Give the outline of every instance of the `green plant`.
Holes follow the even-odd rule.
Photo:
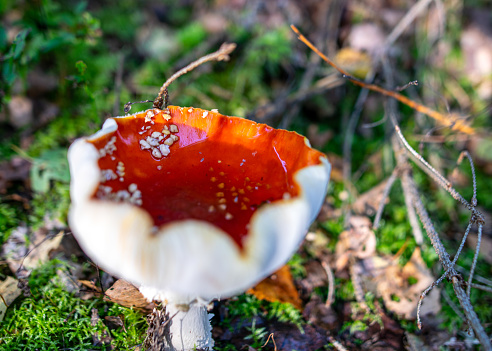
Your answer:
[[[256,325],[256,319],[253,319],[251,326],[252,327],[246,327],[246,329],[251,333],[245,337],[245,340],[249,340],[253,343],[249,345],[251,346],[249,347],[257,348],[261,347],[264,343],[266,339],[265,339],[268,333],[268,332],[265,327],[257,328]]]
[[[8,310],[4,321],[0,323],[0,350],[46,350],[66,348],[73,350],[81,350],[94,349],[93,335],[100,336],[107,332],[112,338],[111,344],[117,349],[128,349],[142,342],[145,335],[146,322],[145,317],[138,312],[97,298],[83,300],[66,291],[57,278],[56,271],[65,268],[66,264],[58,260],[53,260],[34,270],[29,278],[29,285],[32,296],[25,298],[19,299]],[[123,320],[125,328],[110,329],[103,323],[105,315],[119,317]],[[100,318],[94,326],[91,318],[93,309],[97,310]],[[105,349],[102,345],[99,349]]]

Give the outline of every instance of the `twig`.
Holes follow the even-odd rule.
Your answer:
[[[474,275],[474,279],[483,284],[488,285],[492,287],[492,280],[488,279],[485,278],[478,275]],[[455,266],[455,267],[457,271],[465,275],[469,275],[469,271],[465,269],[465,268],[458,265]]]
[[[470,286],[474,288],[480,289],[484,291],[486,291],[490,293],[492,293],[492,288],[484,285],[472,283],[469,283],[469,287]]]
[[[423,236],[422,232],[413,203],[413,197],[410,190],[409,186],[409,182],[411,177],[411,169],[408,167],[402,172],[401,179],[402,186],[404,197],[405,204],[407,209],[407,217],[412,228],[412,231],[417,245],[423,245]]]
[[[418,85],[418,81],[416,80],[412,81],[411,81],[406,84],[405,85],[396,87],[396,89],[395,90],[399,92],[404,90],[408,88],[410,86],[416,86]]]
[[[354,109],[350,117],[346,130],[343,147],[343,156],[344,160],[343,167],[343,175],[345,180],[347,181],[351,179],[351,148],[356,126],[363,106],[367,98],[370,89],[363,89],[360,93],[355,105]],[[421,0],[411,8],[395,27],[386,39],[379,57],[384,57],[386,51],[397,39],[415,18],[418,14],[422,12],[431,0]],[[376,71],[375,67],[373,67],[366,77],[364,84],[367,85],[371,85],[375,77]],[[407,83],[404,87],[397,87],[396,90],[400,91],[411,85],[416,85],[416,81]],[[353,78],[346,74],[336,67],[334,67],[349,79]],[[368,126],[375,126],[382,123],[379,121]],[[384,117],[383,122],[386,120]]]
[[[450,258],[443,245],[430,219],[426,210],[421,201],[416,188],[413,178],[410,178],[410,186],[413,191],[416,210],[427,234],[431,240],[431,242],[445,270],[449,272],[447,277],[451,279],[453,287],[463,309],[466,317],[476,334],[484,349],[485,350],[492,350],[492,345],[475,312],[468,296],[463,288],[464,283],[461,277],[452,266]],[[437,281],[422,293],[421,298],[425,296],[424,294],[441,282]],[[443,275],[440,279],[445,277]]]
[[[420,168],[426,173],[440,186],[445,190],[456,200],[463,204],[466,208],[472,212],[472,220],[476,223],[484,223],[484,218],[482,214],[471,204],[462,197],[460,193],[453,188],[451,182],[444,177],[436,170],[417,152],[410,146],[404,137],[398,125],[395,123],[394,127],[397,135],[399,138],[403,146],[408,150],[410,154],[417,162],[417,164],[420,164]]]
[[[403,136],[398,125],[394,110],[389,110],[389,117],[393,124],[400,143],[394,142],[393,146],[400,162],[404,161],[406,163],[407,156],[400,151],[401,147],[405,148],[408,154],[412,155],[421,169],[425,172],[437,183],[452,195],[452,197],[459,201],[472,212],[471,218],[458,252],[452,262],[439,237],[422,202],[413,178],[409,176],[407,185],[417,213],[429,237],[443,267],[445,271],[443,275],[422,292],[417,309],[417,321],[419,329],[421,328],[420,311],[423,299],[430,291],[446,278],[450,279],[453,283],[453,287],[466,316],[466,320],[476,333],[485,350],[492,350],[492,346],[471,304],[469,297],[465,292],[463,288],[464,281],[454,268],[457,259],[468,234],[473,223],[482,226],[484,220],[482,214],[475,209],[476,205],[469,204],[451,185],[451,183],[438,172],[419,154],[411,147]]]
[[[303,42],[326,62],[341,73],[346,78],[356,85],[377,92],[381,94],[395,99],[417,111],[426,115],[434,119],[443,125],[456,131],[460,131],[467,134],[473,134],[475,133],[474,129],[469,126],[458,117],[453,115],[446,116],[437,111],[433,110],[394,91],[390,91],[373,84],[367,84],[353,77],[346,71],[338,66],[316,48],[308,39],[304,37],[294,25],[291,25],[292,30],[297,34],[299,39]]]
[[[385,202],[389,195],[389,193],[394,183],[398,177],[397,177],[399,170],[398,168],[395,168],[391,175],[388,179],[383,192],[383,195],[378,207],[373,224],[373,229],[378,229],[382,215],[385,206]]]
[[[329,335],[328,340],[338,351],[348,351],[343,345],[334,338],[331,335],[330,337]]]
[[[328,287],[328,292],[327,299],[325,303],[326,308],[331,306],[331,305],[334,301],[334,276],[329,264],[322,260],[321,264],[325,271],[327,275]]]
[[[462,151],[457,161],[457,165],[458,167],[461,163],[464,157],[468,157],[467,158],[470,164],[472,174],[473,188],[473,193],[471,201],[470,201],[472,206],[477,206],[477,190],[476,177],[474,164],[472,159],[468,151]]]
[[[225,43],[215,52],[204,56],[188,65],[172,75],[163,85],[160,90],[158,95],[154,101],[154,108],[162,109],[163,106],[167,108],[168,100],[168,94],[167,89],[172,82],[181,76],[191,71],[202,64],[211,61],[227,61],[230,59],[229,55],[236,47],[236,43]]]
[[[453,310],[459,318],[459,319],[464,320],[466,320],[466,318],[463,314],[459,309],[459,308],[452,300],[448,293],[447,293],[445,289],[442,289],[441,292],[442,295],[448,304]]]
[[[467,295],[470,296],[471,290],[471,286],[473,279],[473,277],[477,262],[481,244],[482,232],[483,224],[479,223],[478,226],[478,231],[477,242],[474,256],[470,270],[470,273],[468,281],[467,291]]]
[[[277,351],[277,348],[274,337],[274,333],[270,333],[266,341],[262,347],[260,348],[264,348],[268,343],[270,339],[271,338],[274,345],[274,351]]]
[[[422,13],[433,0],[421,0],[416,3],[406,12],[405,16],[401,19],[397,25],[386,39],[385,44],[390,45],[394,43],[397,39],[404,31],[415,19],[418,15]]]

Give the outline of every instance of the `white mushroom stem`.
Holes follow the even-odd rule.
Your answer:
[[[190,305],[187,311],[182,310],[183,306],[171,303],[166,306],[166,312],[172,320],[170,322],[171,345],[166,345],[165,350],[173,351],[212,350],[214,343],[211,333],[212,328],[210,322],[212,315],[207,313],[206,306],[196,304]]]
[[[155,300],[166,302],[166,313],[171,320],[169,322],[169,338],[166,336],[163,341],[166,351],[182,351],[205,350],[212,350],[214,343],[211,332],[212,328],[210,322],[213,315],[207,312],[207,307],[208,302],[201,299],[162,291],[154,288],[141,286],[139,289],[144,296],[150,301]]]

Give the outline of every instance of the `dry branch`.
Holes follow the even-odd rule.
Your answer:
[[[453,130],[462,132],[468,134],[473,134],[475,133],[474,129],[466,124],[461,117],[452,114],[446,116],[439,112],[429,108],[417,102],[412,100],[397,92],[384,89],[374,84],[367,84],[353,77],[346,71],[339,67],[315,47],[308,39],[304,37],[294,25],[291,25],[292,30],[299,36],[297,37],[326,62],[341,73],[342,75],[353,83],[363,88],[377,92],[381,94],[395,99],[417,111],[426,115],[434,119],[444,126],[451,128]]]
[[[160,89],[159,93],[154,102],[154,108],[162,109],[162,106],[167,107],[168,99],[168,94],[167,89],[172,82],[181,76],[191,71],[202,64],[211,61],[229,61],[229,55],[236,47],[236,43],[223,43],[219,49],[215,52],[202,57],[188,65],[172,75],[163,85]]]

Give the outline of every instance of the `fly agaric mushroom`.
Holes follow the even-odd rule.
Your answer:
[[[70,225],[82,248],[95,262],[112,274],[122,277],[137,285],[146,296],[167,302],[169,310],[193,302],[190,310],[177,316],[185,316],[171,330],[173,347],[187,349],[212,347],[209,319],[203,302],[220,297],[228,297],[243,291],[281,267],[297,249],[323,202],[329,178],[330,166],[324,154],[311,148],[307,139],[297,133],[276,129],[241,118],[224,116],[215,111],[171,106],[163,110],[151,109],[131,115],[109,118],[95,135],[75,141],[69,149],[72,206],[69,215]],[[189,338],[192,329],[197,334]]]

